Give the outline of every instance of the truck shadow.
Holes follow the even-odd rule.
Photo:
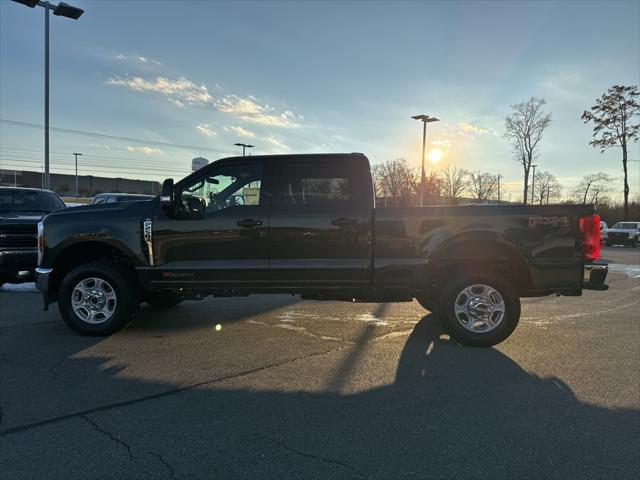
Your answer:
[[[284,295],[262,295],[259,302],[247,302],[245,297],[231,298],[218,298],[214,299],[208,298],[202,301],[187,301],[169,309],[156,309],[146,304],[142,304],[135,320],[128,328],[136,331],[167,332],[178,330],[187,330],[217,323],[228,323],[242,320],[255,315],[264,314],[300,302],[300,296]]]
[[[393,384],[342,395],[321,390],[299,391],[268,390],[269,378],[254,372],[204,384],[196,388],[166,390],[167,385],[119,376],[117,369],[104,371],[105,358],[71,358],[88,374],[101,372],[103,390],[149,392],[132,400],[74,413],[59,421],[9,433],[0,431],[0,440],[10,450],[26,444],[24,436],[36,432],[27,454],[36,455],[39,444],[47,449],[49,464],[32,464],[31,477],[50,478],[53,471],[62,476],[68,465],[81,465],[85,449],[92,449],[92,464],[86,464],[86,473],[103,461],[105,477],[124,477],[154,458],[161,458],[168,476],[220,478],[606,478],[635,478],[639,468],[638,409],[606,408],[581,401],[561,379],[533,376],[497,349],[462,348],[444,335],[434,315],[428,315],[417,324],[402,349]],[[85,420],[88,432],[97,425],[99,431],[89,445],[75,445],[75,434],[59,425],[73,419]],[[278,379],[294,376],[300,386],[301,365],[293,362],[279,366]],[[344,365],[337,364],[336,372],[344,384]],[[4,465],[9,479],[15,462]],[[357,386],[358,377],[347,380]],[[352,358],[345,351],[344,360]]]

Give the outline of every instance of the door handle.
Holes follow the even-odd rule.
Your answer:
[[[341,227],[353,225],[357,225],[357,220],[352,218],[351,218],[339,217],[341,218],[332,219],[330,224],[335,225]]]
[[[258,226],[262,226],[262,221],[260,220],[248,219],[245,219],[237,221],[237,226],[245,228],[252,228]]]

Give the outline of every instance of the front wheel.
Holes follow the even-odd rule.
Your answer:
[[[126,326],[133,318],[138,308],[138,291],[136,283],[129,272],[125,269],[106,262],[91,262],[77,266],[66,275],[61,284],[58,295],[59,310],[66,324],[75,331],[84,335],[93,336],[106,336],[114,333]]]
[[[446,330],[460,343],[471,346],[490,346],[498,344],[510,336],[517,326],[520,316],[520,300],[515,290],[507,279],[502,279],[499,274],[473,274],[471,275],[460,275],[454,278],[444,289],[438,303],[438,314]]]

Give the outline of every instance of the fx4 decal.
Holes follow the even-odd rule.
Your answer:
[[[569,219],[566,215],[562,217],[529,217],[529,226],[534,227],[539,225],[548,226],[556,226],[561,227],[569,225]]]

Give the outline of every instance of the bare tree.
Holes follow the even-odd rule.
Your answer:
[[[609,175],[603,172],[586,174],[579,184],[574,190],[574,196],[583,204],[591,203],[597,205],[599,201],[610,189],[610,186],[613,180]]]
[[[598,99],[589,111],[584,111],[581,117],[585,123],[592,121],[594,123],[593,138],[590,143],[593,147],[600,148],[602,153],[609,147],[620,147],[622,151],[622,159],[624,175],[624,219],[628,220],[628,203],[629,191],[627,165],[628,160],[627,153],[628,143],[637,141],[640,133],[640,121],[634,124],[634,117],[640,117],[640,105],[638,101],[640,92],[637,86],[614,85]]]
[[[561,193],[562,187],[556,177],[548,171],[543,171],[536,174],[536,182],[533,194],[536,203],[541,205],[550,203],[550,201],[557,200]]]
[[[398,159],[384,162],[384,163],[375,165],[372,170],[375,191],[377,197],[392,198],[395,203],[399,203],[403,198],[409,198],[415,195],[419,181],[417,175],[408,165],[405,159]]]
[[[487,172],[476,171],[469,174],[468,188],[470,192],[475,199],[480,201],[487,200],[496,192],[498,183],[498,176]]]
[[[450,165],[443,171],[442,178],[444,196],[451,201],[460,198],[461,194],[467,189],[469,172],[466,170]]]
[[[537,155],[538,147],[543,135],[544,130],[551,124],[551,115],[544,112],[543,108],[547,100],[540,98],[532,97],[523,102],[511,106],[511,114],[505,118],[505,132],[504,137],[510,141],[513,147],[516,160],[520,163],[523,168],[524,177],[523,198],[523,203],[527,204],[530,171],[533,160]]]
[[[440,199],[443,194],[444,188],[444,180],[442,175],[435,169],[432,169],[425,174],[425,187],[424,191],[425,195],[424,205],[428,205],[440,203]],[[419,180],[416,175],[418,181],[416,184],[416,192],[419,196]]]

